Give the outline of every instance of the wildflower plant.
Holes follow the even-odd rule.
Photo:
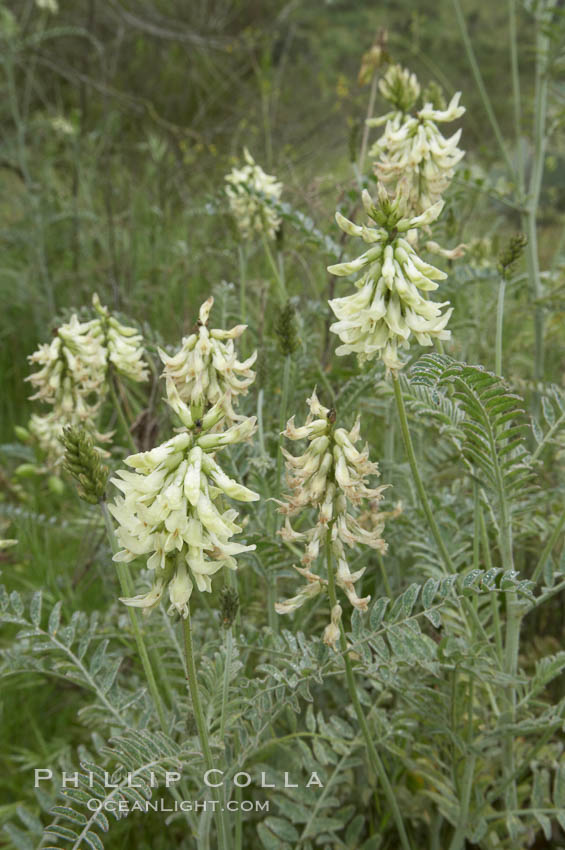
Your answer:
[[[237,416],[233,411],[230,397],[248,386],[253,377],[246,364],[236,362],[232,339],[244,331],[243,325],[228,331],[208,330],[206,324],[213,301],[211,297],[200,308],[199,333],[187,337],[177,357],[168,358],[164,353],[167,401],[183,425],[173,437],[154,449],[128,456],[124,462],[133,471],[120,469],[111,482],[122,492],[108,508],[118,523],[117,536],[121,549],[113,556],[116,562],[129,562],[144,555],[148,569],[154,573],[153,587],[147,593],[121,599],[128,605],[150,610],[159,604],[167,588],[170,602],[169,612],[188,617],[188,604],[195,583],[199,591],[210,592],[212,576],[224,567],[234,570],[238,567],[234,556],[255,549],[230,539],[243,529],[236,523],[237,511],[223,507],[222,499],[226,496],[239,501],[255,501],[259,495],[227,476],[216,460],[216,453],[223,448],[249,439],[256,430],[256,417]],[[245,380],[238,383],[234,371],[245,375]],[[235,420],[239,420],[224,430],[219,429]]]
[[[227,195],[231,212],[243,239],[248,240],[262,234],[269,239],[274,239],[281,223],[281,219],[273,205],[280,200],[283,186],[274,176],[268,174],[257,164],[247,148],[244,148],[245,165],[234,169],[225,177]]]
[[[453,179],[455,168],[465,154],[458,147],[461,134],[460,129],[447,139],[437,125],[454,121],[463,115],[466,109],[458,104],[462,93],[456,93],[444,110],[428,100],[412,115],[421,92],[421,87],[415,75],[398,65],[391,65],[379,83],[380,92],[393,109],[380,117],[367,119],[368,126],[375,127],[385,125],[382,135],[368,152],[375,160],[375,173],[380,181],[403,197],[409,211],[417,216],[441,199]]]
[[[476,358],[476,366],[443,353],[452,309],[440,292],[445,273],[427,262],[426,250],[456,257],[430,241],[461,151],[442,124],[462,116],[458,98],[443,104],[441,92],[390,61],[384,33],[364,57],[359,82],[367,87],[369,117],[379,88],[389,105],[375,153],[380,184],[357,215],[355,183],[363,187],[369,132],[350,134],[351,179],[340,181],[340,241],[301,211],[279,202],[281,187],[248,156],[225,184],[242,239],[210,250],[208,237],[225,224],[220,211],[186,184],[187,210],[165,192],[171,178],[190,181],[193,168],[177,169],[166,133],[152,139],[148,169],[126,216],[129,180],[109,182],[110,198],[83,172],[79,193],[71,183],[99,136],[86,126],[80,146],[53,131],[37,143],[26,115],[59,114],[48,85],[37,85],[37,45],[47,57],[52,35],[14,12],[3,15],[7,149],[30,191],[9,224],[5,284],[26,253],[43,291],[34,314],[63,302],[70,265],[95,278],[107,267],[133,268],[127,297],[147,299],[142,321],[159,339],[164,379],[142,392],[150,364],[140,334],[99,302],[66,320],[33,358],[34,429],[49,454],[77,482],[80,502],[29,462],[34,443],[25,429],[0,449],[1,516],[0,669],[4,710],[0,742],[5,755],[2,788],[8,791],[1,836],[15,847],[113,848],[135,844],[143,811],[143,842],[152,847],[244,848],[379,847],[509,850],[562,844],[565,804],[561,628],[558,598],[565,588],[562,461],[565,408],[559,356],[558,254],[550,267],[536,243],[551,192],[544,124],[555,86],[557,5],[527,3],[538,47],[520,69],[519,53],[528,29],[516,3],[507,8],[519,40],[511,51],[513,91],[520,94],[535,63],[535,103],[514,110],[516,139],[502,147],[511,164],[495,196],[517,215],[528,240],[517,234],[496,257],[514,225],[490,202],[491,182],[465,178],[448,209],[447,234],[481,237],[480,270],[467,258],[458,277],[459,351]],[[258,64],[266,141],[308,180],[306,195],[321,216],[330,174],[305,174],[310,160],[279,147],[276,120],[290,100],[269,87],[295,71],[293,63],[270,63],[268,50]],[[188,256],[193,270],[187,297],[198,321],[178,345],[169,333]],[[217,289],[222,315],[237,316],[227,329],[214,327],[208,279],[236,280]],[[53,781],[37,789],[22,770],[22,751],[27,765],[53,767]],[[253,386],[255,358],[244,330],[249,323],[262,353],[260,390]],[[187,164],[213,160],[196,144],[174,144]],[[27,292],[24,285],[3,332],[10,341]],[[36,150],[57,152],[57,168],[39,169]],[[395,509],[383,510],[383,480],[394,482]],[[129,176],[125,143],[110,178]],[[117,239],[101,239],[95,216],[103,215]],[[340,340],[337,354],[356,354],[365,368],[332,353],[332,330]],[[144,215],[144,192],[152,190],[159,207]],[[535,318],[532,334],[522,332],[524,308]],[[12,711],[25,688],[26,715]],[[529,140],[524,117],[532,113],[536,133]],[[329,287],[334,324],[329,328],[325,294]],[[453,0],[460,26],[466,26],[460,0]],[[114,145],[108,145],[103,167],[112,167]],[[102,441],[119,424],[109,452]],[[526,309],[526,280],[532,280],[532,300]],[[308,408],[289,419],[308,394]],[[134,444],[127,458],[119,438]]]
[[[308,580],[296,596],[274,605],[278,614],[291,613],[328,587],[328,577],[313,572],[312,567],[320,559],[328,558],[328,551],[336,562],[335,582],[354,608],[366,612],[370,596],[358,597],[355,585],[365,573],[364,567],[352,573],[348,563],[347,550],[358,545],[365,545],[384,553],[387,545],[380,535],[385,525],[374,514],[375,523],[369,531],[359,524],[355,510],[366,500],[371,500],[374,505],[381,500],[384,486],[372,487],[367,486],[367,477],[379,475],[379,465],[369,460],[369,450],[367,444],[361,450],[355,445],[360,439],[360,417],[350,431],[335,426],[336,412],[321,405],[315,391],[308,400],[309,412],[304,426],[295,427],[293,416],[288,422],[284,435],[294,441],[308,439],[308,447],[302,455],[295,456],[283,449],[286,460],[288,481],[291,492],[287,502],[281,504],[280,510],[285,516],[285,525],[279,532],[283,540],[304,545],[303,567],[296,570]],[[290,518],[308,509],[313,508],[318,516],[315,525],[304,531],[297,531],[291,526]],[[335,648],[336,625],[342,612],[333,602],[331,623],[325,634],[325,640]]]
[[[354,283],[358,291],[352,295],[332,299],[329,304],[338,321],[332,324],[330,330],[339,336],[342,343],[336,350],[337,355],[356,353],[361,363],[380,357],[388,370],[399,370],[403,365],[398,349],[408,348],[413,336],[420,345],[431,346],[434,339],[449,340],[450,331],[445,329],[453,309],[442,310],[449,302],[434,302],[427,297],[447,275],[421,258],[409,238],[409,234],[435,221],[443,207],[443,201],[438,201],[417,217],[408,213],[402,194],[391,198],[382,183],[378,191],[378,199],[375,205],[367,191],[362,194],[363,205],[372,225],[355,225],[338,212],[335,217],[339,227],[348,235],[360,237],[371,247],[354,260],[329,266],[328,271],[334,275],[347,276],[362,271],[362,276]]]

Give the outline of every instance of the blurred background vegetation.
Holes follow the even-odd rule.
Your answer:
[[[196,305],[219,281],[237,278],[237,248],[229,217],[216,215],[224,208],[223,177],[247,146],[262,165],[285,183],[285,199],[331,232],[333,210],[351,176],[348,151],[358,148],[369,91],[357,81],[360,60],[380,28],[387,27],[392,58],[409,65],[423,81],[436,80],[449,95],[460,88],[467,110],[463,126],[467,169],[474,165],[495,181],[505,173],[467,64],[451,0],[376,2],[250,2],[246,0],[175,0],[121,3],[114,0],[20,0],[0,5],[0,37],[2,44],[2,140],[0,156],[0,229],[3,244],[0,278],[3,395],[1,437],[10,441],[14,424],[26,420],[26,358],[67,308],[86,304],[95,290],[104,301],[174,339],[193,320]],[[477,57],[504,132],[510,129],[512,117],[506,11],[502,5],[466,0],[464,9]],[[550,144],[552,208],[546,223],[550,237],[558,233],[565,169],[554,139]],[[487,220],[471,221],[465,237],[487,235],[495,219],[516,230],[517,219],[510,206],[491,203]],[[529,17],[524,14],[519,21],[521,75],[526,93],[531,89],[533,50]],[[290,294],[303,294],[305,271],[297,264],[289,281]],[[533,101],[526,101],[524,127],[531,125]],[[549,123],[559,118],[553,105]]]

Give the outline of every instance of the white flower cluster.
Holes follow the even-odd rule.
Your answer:
[[[414,115],[409,114],[420,94],[420,87],[414,75],[397,65],[392,65],[380,83],[381,92],[395,109],[380,118],[368,119],[368,126],[385,126],[384,132],[370,150],[370,155],[376,159],[375,170],[378,178],[389,188],[404,198],[411,212],[419,214],[438,201],[451,183],[455,167],[465,154],[457,147],[461,134],[461,129],[446,140],[436,124],[454,121],[462,116],[465,110],[459,103],[461,92],[456,93],[446,109],[438,109],[428,102]]]
[[[358,506],[368,498],[375,504],[381,500],[384,487],[370,488],[366,482],[367,476],[379,474],[378,465],[370,461],[367,445],[361,451],[356,447],[360,434],[359,418],[350,431],[334,427],[335,413],[320,403],[314,391],[307,401],[310,409],[305,425],[296,427],[292,416],[284,433],[291,440],[309,439],[309,446],[303,455],[295,456],[284,450],[291,493],[288,502],[281,504],[280,511],[286,515],[284,528],[279,532],[283,539],[304,544],[303,567],[295,569],[308,580],[297,595],[275,606],[279,614],[290,613],[321,592],[329,580],[311,571],[311,567],[323,554],[329,533],[332,556],[336,563],[335,582],[355,608],[362,611],[366,610],[370,597],[359,598],[354,585],[363,575],[365,567],[352,573],[347,562],[346,547],[364,544],[383,553],[387,545],[380,535],[384,526],[373,513],[374,524],[371,530],[362,527],[349,505]],[[307,531],[295,531],[288,518],[308,507],[313,507],[318,511],[317,523]],[[331,622],[323,638],[334,647],[341,613],[341,606],[334,606]]]
[[[95,294],[92,302],[98,317],[82,323],[76,314],[58,328],[52,341],[43,345],[27,359],[41,368],[26,378],[36,391],[30,398],[51,405],[53,409],[45,415],[33,414],[30,420],[29,429],[48,458],[54,462],[62,458],[64,452],[59,440],[65,425],[80,425],[88,430],[96,440],[105,441],[110,436],[98,433],[95,422],[106,394],[109,364],[119,373],[133,381],[145,381],[148,373],[143,361],[142,339],[135,329],[121,324],[99,301]]]
[[[442,309],[448,302],[438,303],[428,299],[425,294],[438,288],[436,281],[447,278],[445,273],[421,259],[407,238],[407,233],[427,225],[439,216],[444,203],[440,200],[418,217],[403,217],[405,208],[401,199],[390,199],[385,188],[380,184],[378,206],[374,205],[368,193],[363,191],[363,204],[368,215],[377,226],[357,226],[336,212],[338,226],[347,234],[361,237],[371,247],[355,260],[327,267],[330,273],[343,277],[363,270],[362,276],[355,283],[358,291],[351,295],[331,300],[329,304],[338,321],[331,325],[331,331],[337,334],[343,343],[335,352],[339,355],[357,353],[361,362],[380,356],[388,370],[400,369],[403,364],[398,355],[398,346],[408,348],[411,335],[422,345],[430,346],[433,338],[448,339],[451,333],[446,328],[452,309],[442,313]]]
[[[194,582],[200,591],[211,591],[211,577],[224,566],[234,570],[238,567],[234,556],[256,548],[231,541],[231,537],[243,529],[236,522],[238,511],[221,507],[223,495],[241,501],[255,501],[260,496],[227,476],[216,461],[215,454],[222,447],[248,439],[256,429],[255,417],[246,419],[221,432],[213,431],[226,418],[223,397],[199,419],[194,418],[189,406],[181,400],[173,382],[167,382],[168,401],[185,426],[180,433],[154,449],[128,457],[125,462],[133,471],[119,470],[112,482],[122,493],[109,508],[118,523],[117,538],[122,547],[113,560],[129,562],[141,556],[146,558],[147,567],[154,572],[153,586],[148,593],[120,600],[126,604],[149,611],[157,605],[168,587],[170,605],[169,612],[188,617],[188,605]]]
[[[244,147],[244,156],[246,164],[240,168],[234,168],[225,178],[227,183],[226,192],[229,200],[230,208],[242,236],[246,241],[263,232],[269,239],[274,239],[281,222],[280,218],[270,202],[279,202],[283,186],[275,177],[267,174],[262,169],[255,161],[248,150]]]
[[[208,329],[207,323],[214,300],[211,296],[200,306],[198,325],[191,334],[183,339],[180,350],[173,356],[168,356],[164,351],[158,350],[165,367],[163,373],[168,387],[173,384],[180,400],[190,405],[205,409],[223,399],[226,420],[233,422],[244,419],[234,411],[232,402],[238,395],[246,393],[255,376],[251,368],[257,358],[257,351],[241,363],[237,358],[234,341],[246,330],[246,325],[238,325],[230,330]]]

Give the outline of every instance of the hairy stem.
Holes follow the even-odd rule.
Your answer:
[[[240,319],[243,324],[247,324],[246,311],[246,288],[247,266],[246,250],[244,246],[240,244],[238,247],[239,267],[240,289]]]
[[[423,510],[429,523],[430,529],[436,542],[444,564],[445,571],[449,574],[455,573],[454,566],[436,521],[418,470],[418,466],[408,425],[405,407],[399,380],[397,374],[393,372],[393,384],[402,435],[413,479],[420,501]]]
[[[340,623],[340,644],[345,667],[347,684],[350,696],[367,749],[370,763],[380,782],[389,807],[396,825],[401,845],[404,850],[411,850],[411,845],[398,804],[383,763],[375,747],[358,695],[355,679],[347,645],[347,641],[342,623]],[[330,605],[332,610],[337,603],[331,544],[331,524],[326,536],[326,555],[328,579],[328,590]]]
[[[500,376],[502,375],[502,362],[503,340],[503,330],[504,306],[506,283],[505,277],[501,276],[499,282],[499,286],[497,308],[496,329],[495,350],[495,373]]]
[[[557,0],[549,0],[541,6],[542,11],[536,14],[536,51],[533,136],[534,149],[527,208],[522,217],[522,225],[528,237],[527,250],[527,266],[534,306],[535,357],[534,362],[534,379],[536,383],[543,381],[544,373],[544,313],[541,301],[543,294],[543,286],[540,273],[537,231],[537,215],[543,178],[546,144],[547,99],[548,93],[547,55],[549,47],[549,37],[547,29],[552,17]],[[536,405],[539,398],[536,392]]]
[[[187,670],[187,677],[194,716],[205,763],[207,770],[211,770],[215,767],[209,743],[207,730],[201,705],[194,659],[191,628],[190,612],[183,622],[184,647]],[[216,804],[214,808],[218,838],[218,850],[226,850],[227,846],[225,841],[224,822],[219,806],[219,802],[216,797]]]

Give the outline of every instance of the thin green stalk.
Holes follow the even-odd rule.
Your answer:
[[[466,760],[464,772],[462,780],[462,786],[459,793],[460,799],[459,815],[456,830],[449,846],[449,850],[463,850],[465,846],[465,836],[467,829],[468,815],[476,762],[476,756],[473,752]],[[467,743],[470,745],[472,741],[473,729],[473,715],[474,693],[473,680],[471,679],[469,683],[468,694],[468,716]]]
[[[220,724],[220,738],[224,742],[226,724],[229,689],[230,672],[232,663],[234,642],[233,639],[233,624],[226,631],[225,663],[222,692],[222,702]],[[241,808],[239,804],[236,812],[235,835],[235,846],[234,850],[241,850],[242,834],[242,827]],[[236,787],[235,792],[238,803],[241,803],[242,793],[242,788]],[[238,740],[236,735],[234,740],[235,756],[236,761],[238,757]],[[228,829],[225,834],[229,835]]]
[[[495,642],[498,658],[501,665],[503,657],[503,646],[499,611],[498,596],[496,591],[491,591],[490,596],[492,617]],[[485,562],[487,570],[492,569],[492,563],[485,519],[482,509],[480,507],[480,535],[482,543]]]
[[[137,648],[147,681],[148,686],[158,715],[161,727],[164,732],[169,731],[160,694],[157,685],[153,669],[140,627],[138,617],[138,612],[128,605],[128,612]],[[127,564],[122,562],[116,562],[116,569],[122,593],[127,597],[134,595],[134,584]],[[112,523],[107,506],[104,502],[101,502],[101,509],[113,553],[117,552],[118,548]]]
[[[513,175],[514,169],[506,148],[500,127],[495,114],[483,80],[479,65],[476,59],[474,51],[460,3],[460,0],[452,0],[463,43],[474,78],[478,90],[490,123],[504,159],[510,175]]]
[[[524,149],[522,142],[522,127],[521,98],[518,53],[518,46],[516,20],[516,0],[508,0],[509,28],[509,34],[511,61],[511,72],[514,114],[514,124],[517,161],[517,187],[519,203],[523,204],[525,185],[525,172]]]
[[[290,383],[290,375],[292,362],[291,355],[286,354],[284,363],[281,400],[279,411],[279,432],[283,431],[286,426],[288,402]],[[282,446],[282,438],[280,432],[279,435],[279,441],[277,456],[277,461],[276,484],[275,491],[277,498],[279,495],[280,484],[282,475],[283,455],[281,450]]]
[[[220,723],[220,737],[222,741],[224,740],[229,690],[229,682],[233,651],[233,636],[231,625],[226,631],[225,663],[222,692],[222,701]]]
[[[409,429],[403,397],[398,376],[393,373],[393,384],[402,435],[414,483],[423,509],[442,558],[446,572],[450,575],[456,571],[436,521],[420,476],[417,462]]]
[[[285,355],[281,400],[279,411],[279,431],[283,431],[286,424],[291,368],[291,355]],[[270,628],[276,633],[278,632],[278,618],[275,611],[276,591],[276,573],[270,568],[267,574],[267,592],[268,620]],[[282,438],[279,432],[277,454],[277,462],[275,486],[275,498],[279,498],[283,464],[282,445]],[[278,523],[278,517],[272,502],[269,501],[270,509],[272,536],[276,534]]]
[[[286,303],[288,299],[288,296],[284,280],[282,276],[269,246],[268,241],[263,231],[262,234],[262,243],[270,266],[273,272],[279,293],[279,296],[282,304]]]
[[[542,572],[554,546],[565,524],[565,511],[559,519],[552,532],[543,550],[532,576],[532,581],[537,582]]]
[[[502,361],[503,339],[504,300],[505,300],[506,279],[501,275],[499,280],[499,284],[497,308],[496,329],[495,350],[495,373],[500,376],[502,375]]]
[[[247,324],[246,311],[246,289],[247,267],[247,260],[245,247],[241,244],[238,247],[239,267],[240,289],[240,317],[243,324]]]
[[[362,180],[363,172],[368,145],[369,127],[367,121],[372,117],[373,113],[376,96],[378,76],[378,72],[375,72],[372,77],[367,112],[363,131],[362,140],[358,164],[358,173],[361,180]]]
[[[354,674],[348,650],[347,641],[342,623],[340,623],[340,644],[345,667],[348,689],[365,742],[371,765],[379,779],[396,825],[401,845],[406,850],[411,850],[411,844],[407,834],[401,812],[384,766],[376,749],[359,700]],[[332,610],[337,603],[334,572],[332,560],[331,535],[331,523],[326,536],[326,557],[328,580],[328,589],[330,604]]]
[[[131,433],[129,425],[125,416],[119,396],[115,386],[113,374],[110,374],[108,382],[112,399],[121,425],[130,447],[133,453],[137,453],[138,449]]]
[[[523,612],[516,591],[510,589],[506,594],[506,621],[504,655],[504,671],[508,676],[515,677],[517,673],[519,644],[520,634]],[[503,569],[508,572],[514,569],[512,533],[512,523],[511,516],[507,502],[502,473],[498,469],[497,482],[499,509],[499,531],[498,540]],[[512,776],[515,771],[514,735],[510,732],[504,735],[503,748],[503,771],[505,776]],[[506,690],[508,718],[510,724],[514,724],[516,713],[516,688],[514,684],[509,684]],[[514,780],[510,785],[510,806],[517,807],[517,787]]]
[[[527,251],[527,264],[534,303],[535,358],[534,363],[534,380],[537,384],[543,380],[544,372],[544,313],[541,301],[543,294],[543,286],[540,275],[537,230],[537,216],[545,163],[547,102],[549,80],[547,72],[547,56],[549,45],[548,25],[557,0],[549,0],[543,9],[548,16],[544,21],[541,14],[536,14],[536,52],[533,137],[534,149],[529,188],[529,196],[527,210],[522,216],[523,226],[528,238]]]
[[[193,650],[190,614],[183,621],[184,646],[187,669],[187,677],[192,705],[199,738],[207,770],[214,769],[214,764],[208,738],[208,735],[200,700]],[[224,827],[224,822],[220,808],[216,805],[214,811],[218,836],[218,850],[227,850]]]

